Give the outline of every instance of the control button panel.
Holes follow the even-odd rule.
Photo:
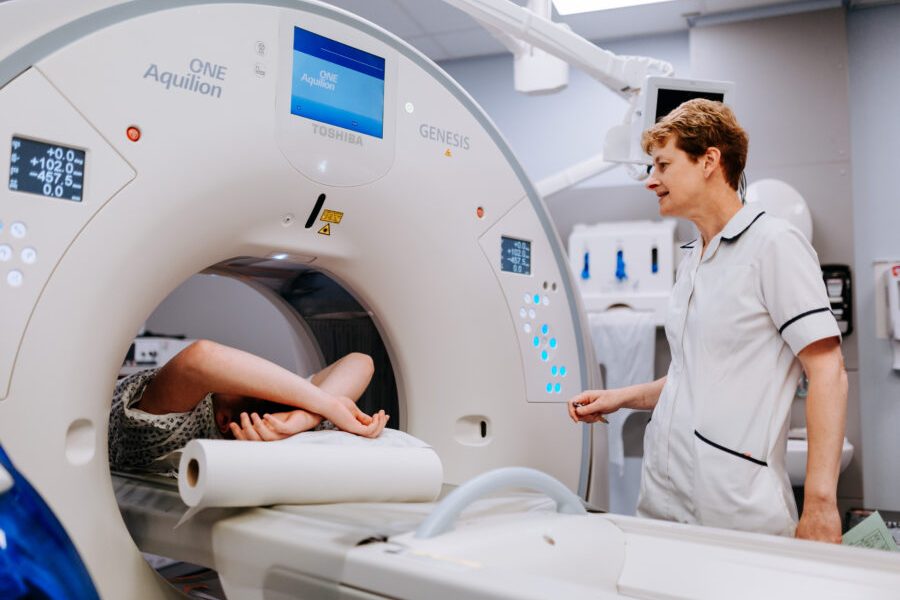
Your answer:
[[[34,247],[22,245],[28,233],[28,227],[23,221],[17,220],[11,223],[7,229],[0,228],[0,260],[5,276],[5,280],[8,287],[17,288],[21,287],[25,278],[25,268],[36,263],[37,259],[37,252]]]
[[[519,314],[523,332],[532,336],[530,345],[533,349],[534,356],[544,364],[540,371],[545,376],[547,383],[543,388],[547,394],[577,393],[578,390],[568,389],[565,385],[563,379],[568,373],[566,365],[559,364],[560,350],[559,341],[550,323],[541,321],[543,314],[542,308],[551,306],[551,300],[548,295],[537,293],[526,293],[523,297],[523,304],[520,308]]]
[[[480,244],[503,289],[518,340],[526,383],[528,402],[563,402],[583,389],[587,382],[582,380],[583,372],[578,345],[580,333],[575,331],[573,316],[577,315],[564,291],[563,275],[559,267],[568,268],[566,262],[558,263],[553,247],[545,235],[535,210],[528,199],[524,198],[506,215],[482,236]]]
[[[118,191],[134,178],[135,172],[73,105],[36,69],[28,69],[0,90],[0,165],[6,165],[0,173],[0,307],[0,391],[0,400],[7,398],[21,340],[39,297],[58,262],[92,216]],[[78,159],[92,164],[92,169],[76,172],[75,149],[71,162],[64,148],[78,148]],[[46,154],[39,157],[36,151],[27,157],[27,139],[31,141]],[[42,183],[39,191],[34,183],[29,187],[22,183],[29,177]]]

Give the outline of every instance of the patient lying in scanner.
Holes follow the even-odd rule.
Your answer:
[[[143,371],[122,379],[116,386],[110,413],[108,442],[110,467],[115,470],[137,470],[155,472],[172,472],[172,461],[165,458],[195,438],[231,438],[250,441],[276,441],[307,430],[334,428],[369,438],[379,437],[389,418],[382,410],[370,417],[355,405],[370,382],[374,365],[368,355],[357,353],[349,354],[306,379],[258,356],[206,340],[200,340],[184,349],[161,368]]]

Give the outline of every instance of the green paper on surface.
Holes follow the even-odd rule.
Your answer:
[[[842,545],[857,546],[892,551],[896,551],[900,550],[894,540],[884,521],[877,510],[842,536]]]

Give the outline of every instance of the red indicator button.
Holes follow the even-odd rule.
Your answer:
[[[127,138],[131,141],[136,143],[141,137],[141,132],[139,128],[135,126],[129,126],[126,131]]]

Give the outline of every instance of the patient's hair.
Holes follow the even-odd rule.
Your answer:
[[[721,162],[726,181],[733,189],[737,190],[746,164],[749,142],[747,134],[739,124],[732,110],[720,102],[697,98],[683,103],[649,129],[643,132],[641,143],[643,149],[648,155],[652,149],[665,146],[671,137],[675,137],[676,147],[685,152],[695,162],[711,147],[718,148],[721,153]]]

